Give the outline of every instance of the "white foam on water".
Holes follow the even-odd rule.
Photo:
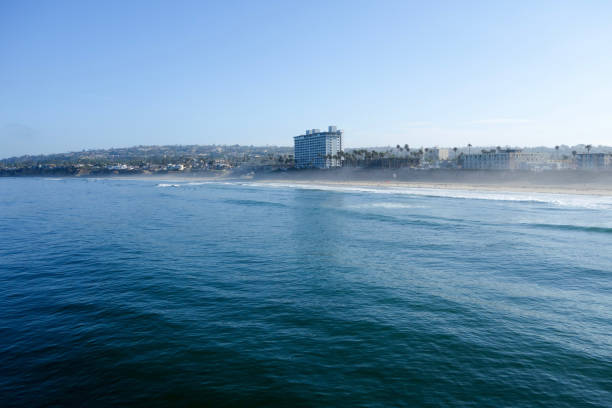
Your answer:
[[[163,183],[159,183],[161,184],[157,184],[157,187],[163,188],[174,187],[180,187],[183,185],[179,184],[175,184]]]
[[[240,183],[235,182],[213,181],[209,181],[187,182],[180,182],[173,180],[163,180],[168,182],[166,183],[160,183],[155,186],[160,187],[186,187],[190,186],[211,185],[240,185]]]
[[[396,209],[406,209],[423,208],[427,207],[423,205],[415,205],[403,203],[393,202],[375,202],[368,204],[362,204],[351,206],[349,207],[356,208],[373,208]]]
[[[580,194],[546,193],[538,192],[523,192],[453,189],[413,187],[375,187],[352,185],[309,184],[295,183],[267,182],[217,181],[203,181],[201,182],[175,183],[159,183],[157,187],[176,187],[207,185],[235,185],[262,188],[281,188],[359,193],[397,195],[405,195],[448,198],[535,203],[545,204],[562,207],[570,207],[592,209],[612,209],[612,197],[608,196]],[[386,208],[415,208],[403,203],[381,203],[371,205]]]
[[[470,190],[435,188],[427,188],[415,187],[411,188],[397,187],[340,186],[321,184],[275,183],[245,183],[243,184],[259,187],[293,188],[300,189],[347,192],[381,194],[396,194],[463,199],[470,199],[519,202],[532,202],[564,207],[571,207],[593,209],[612,209],[612,197],[595,195],[528,192],[515,192],[476,190]]]

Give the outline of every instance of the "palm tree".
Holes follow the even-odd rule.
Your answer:
[[[457,158],[457,152],[458,148],[457,147],[453,147],[453,148],[452,150],[454,151],[455,161]]]
[[[383,166],[383,160],[386,154],[385,152],[380,152],[378,153],[380,161],[379,166],[380,167],[382,168]]]
[[[592,145],[590,144],[589,144],[585,146],[586,149],[589,154],[590,154],[590,150],[592,149]]]
[[[471,150],[472,144],[468,143],[468,154],[471,154]]]

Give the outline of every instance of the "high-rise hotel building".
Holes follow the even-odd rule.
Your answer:
[[[294,137],[294,155],[296,167],[301,168],[313,167],[320,168],[341,167],[341,161],[337,154],[342,151],[342,130],[338,130],[336,126],[329,126],[327,131],[322,132],[318,129],[306,130],[305,134]]]

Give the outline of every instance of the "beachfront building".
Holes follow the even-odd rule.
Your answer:
[[[506,170],[536,170],[542,166],[548,158],[546,154],[540,153],[525,153],[520,150],[510,149],[484,150],[478,154],[469,154],[464,156],[463,161],[463,169]]]
[[[436,147],[430,148],[427,149],[424,154],[424,159],[427,161],[434,162],[438,162],[444,160],[448,160],[449,156],[449,149],[445,148],[440,148]]]
[[[580,169],[612,169],[612,154],[608,153],[582,153],[575,156],[576,163],[576,167]]]
[[[336,126],[329,126],[327,131],[321,131],[317,129],[306,130],[305,134],[294,137],[294,155],[296,168],[306,168],[311,167],[320,168],[341,167],[341,159],[337,156],[342,150],[342,130],[338,130]]]
[[[576,168],[574,160],[568,158],[566,159],[554,159],[548,160],[546,164],[541,168],[544,170],[565,170],[572,169]]]

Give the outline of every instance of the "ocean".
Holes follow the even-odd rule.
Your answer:
[[[106,179],[0,178],[0,406],[15,406],[292,406],[388,407],[395,406],[506,407],[612,407],[612,197],[558,194],[231,182],[206,182]]]

